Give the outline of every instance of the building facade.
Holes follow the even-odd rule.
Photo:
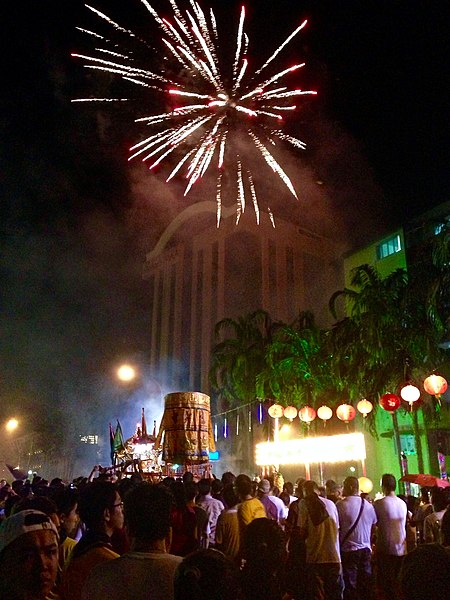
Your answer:
[[[261,223],[257,224],[253,215],[244,213],[237,224],[234,210],[223,211],[220,227],[214,227],[215,203],[201,202],[186,209],[170,224],[146,259],[144,267],[144,278],[149,280],[152,298],[151,366],[164,387],[174,390],[185,389],[209,393],[208,375],[211,348],[214,343],[214,325],[223,318],[234,318],[262,309],[268,311],[274,320],[292,322],[301,310],[313,310],[319,323],[324,324],[329,320],[328,299],[343,283],[339,248],[333,241],[291,223],[278,219],[275,228],[267,214],[261,214]]]

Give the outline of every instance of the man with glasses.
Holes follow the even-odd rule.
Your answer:
[[[84,585],[82,596],[82,600],[174,600],[174,573],[183,558],[170,554],[170,528],[173,497],[169,490],[161,484],[143,482],[130,489],[125,497],[125,525],[130,542],[130,550],[115,560],[103,563],[93,569]]]
[[[78,508],[80,518],[86,528],[85,532],[76,546],[62,575],[62,586],[65,600],[80,600],[82,587],[92,569],[97,565],[103,562],[118,558],[118,554],[114,552],[111,543],[111,537],[114,531],[121,529],[124,523],[123,503],[115,485],[108,481],[94,481],[86,486],[80,493]]]

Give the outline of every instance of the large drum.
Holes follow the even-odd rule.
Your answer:
[[[214,437],[212,431],[210,411],[210,396],[199,392],[176,392],[165,395],[165,408],[159,432],[154,446],[158,448],[164,435],[162,458],[166,463],[184,465],[205,463],[209,461],[209,451],[215,451]]]

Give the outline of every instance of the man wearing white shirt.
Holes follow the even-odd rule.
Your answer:
[[[384,498],[374,501],[374,507],[377,517],[376,549],[378,586],[385,600],[400,597],[399,584],[398,580],[403,558],[407,551],[406,546],[406,530],[407,508],[406,503],[395,495],[396,479],[392,474],[383,474],[381,482]]]
[[[336,506],[339,516],[340,531],[339,531],[341,554],[344,582],[344,600],[368,600],[373,596],[372,569],[371,561],[372,557],[371,544],[372,530],[377,521],[376,513],[372,505],[359,496],[359,483],[357,478],[351,476],[344,479],[343,498],[337,502]]]

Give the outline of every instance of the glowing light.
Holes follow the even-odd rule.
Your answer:
[[[412,408],[412,404],[420,398],[420,390],[416,386],[411,384],[407,384],[400,390],[400,394],[401,398],[409,403]]]
[[[10,432],[12,432],[16,430],[19,424],[18,420],[16,418],[12,418],[8,420],[5,426],[7,431]]]
[[[237,173],[237,221],[246,208],[245,194],[249,194],[259,224],[259,209],[256,183],[248,166],[236,150],[244,141],[247,136],[260,152],[263,158],[296,199],[297,194],[289,177],[268,149],[268,144],[275,144],[274,137],[301,150],[306,146],[302,141],[281,131],[274,132],[266,125],[275,120],[281,123],[285,115],[296,110],[290,99],[295,96],[314,95],[315,91],[288,87],[286,79],[303,67],[303,62],[280,70],[275,66],[278,57],[290,42],[306,25],[305,20],[280,44],[258,70],[250,72],[247,55],[249,40],[245,30],[246,10],[241,8],[236,39],[231,81],[225,85],[227,78],[220,72],[218,27],[213,11],[205,14],[197,1],[189,0],[190,10],[181,11],[176,0],[169,0],[173,13],[173,22],[161,17],[148,0],[140,0],[161,31],[161,62],[169,67],[155,72],[142,65],[138,66],[139,54],[127,46],[121,52],[118,43],[90,30],[78,28],[81,33],[95,38],[96,48],[91,54],[72,53],[74,57],[84,61],[85,68],[114,74],[129,85],[178,99],[180,103],[187,102],[192,98],[204,100],[203,104],[185,104],[161,114],[137,118],[135,122],[144,122],[155,133],[133,146],[130,159],[140,157],[152,170],[169,157],[176,159],[167,181],[179,174],[187,179],[185,194],[210,170],[215,169],[216,181],[217,224],[220,225],[222,197],[222,167]],[[120,39],[152,50],[153,40],[149,43],[92,6],[85,6],[115,33],[120,32]],[[77,98],[73,102],[127,102],[136,100],[129,96],[117,98]],[[262,77],[261,73],[271,65],[274,72]],[[273,224],[273,214],[268,206],[267,211]],[[248,125],[242,128],[243,121]]]
[[[124,382],[129,382],[133,380],[136,376],[136,373],[135,369],[130,365],[128,364],[124,364],[119,367],[117,371],[117,375],[120,380]]]
[[[373,406],[371,402],[364,398],[364,399],[360,400],[357,405],[357,410],[362,414],[365,419],[369,413],[373,410]]]
[[[322,405],[317,411],[317,415],[320,419],[324,421],[324,425],[325,425],[327,420],[331,418],[333,413],[331,408],[325,405]]]
[[[373,483],[369,478],[365,477],[360,477],[358,478],[359,484],[359,488],[361,492],[369,494],[373,489]]]
[[[433,374],[429,376],[424,380],[424,388],[427,393],[431,395],[439,395],[445,393],[448,387],[448,384],[445,378],[439,375]]]
[[[283,414],[284,410],[282,406],[278,404],[274,404],[269,407],[268,412],[269,416],[270,416],[275,419],[280,418],[284,415]]]
[[[304,422],[308,424],[313,421],[316,417],[316,412],[313,408],[309,406],[306,406],[299,410],[299,419]]]
[[[292,420],[296,417],[298,412],[296,407],[292,406],[287,406],[284,410],[284,416],[290,420],[292,423]]]
[[[348,404],[343,404],[339,405],[336,410],[336,416],[341,420],[347,423],[355,418],[356,414],[356,411],[354,407]]]
[[[332,436],[311,437],[303,439],[261,443],[256,445],[255,452],[255,461],[258,466],[277,464],[284,465],[319,463],[332,463],[364,460],[366,456],[365,441],[362,433],[354,433]]]

